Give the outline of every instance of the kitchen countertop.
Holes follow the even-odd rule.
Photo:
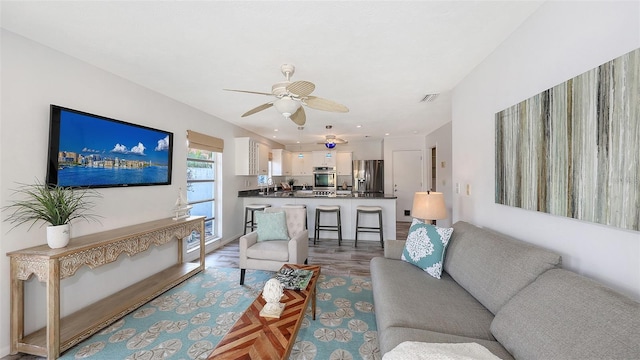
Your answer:
[[[315,198],[319,199],[324,198],[331,198],[333,199],[338,198],[349,199],[353,198],[362,199],[396,199],[397,197],[393,195],[388,195],[380,193],[360,193],[338,194],[330,196],[316,196],[310,191],[279,191],[275,193],[271,192],[267,195],[263,194],[259,194],[259,190],[250,190],[248,191],[241,191],[238,193],[238,197],[267,198]]]

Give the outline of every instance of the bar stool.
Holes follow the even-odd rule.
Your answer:
[[[342,232],[340,210],[340,205],[320,205],[316,207],[315,218],[314,245],[319,237],[321,231],[337,231],[338,233],[339,246],[341,245],[342,237]],[[320,223],[321,213],[337,213],[337,225],[321,225]]]
[[[355,247],[357,247],[358,236],[358,232],[380,233],[379,234],[381,245],[384,249],[383,232],[382,207],[378,206],[361,206],[356,207],[357,212],[356,219],[356,226]],[[359,224],[361,212],[364,216],[364,214],[378,214],[378,227],[374,227],[360,226]]]
[[[308,217],[306,212],[307,206],[304,204],[286,204],[281,207],[283,208],[304,208],[305,210],[305,229],[308,229]]]
[[[248,228],[253,232],[257,227],[257,223],[255,220],[255,211],[262,211],[266,208],[272,206],[269,204],[250,204],[245,206],[245,210],[244,221],[245,225],[244,230],[244,234],[246,234]],[[250,219],[249,217],[250,214]]]

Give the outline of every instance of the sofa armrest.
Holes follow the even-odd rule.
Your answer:
[[[384,243],[385,247],[384,248],[384,254],[385,258],[395,259],[400,260],[405,244],[406,240],[385,240]]]
[[[240,237],[239,242],[239,268],[244,269],[247,267],[247,259],[246,250],[250,247],[257,243],[257,231],[253,231]]]
[[[299,233],[290,240],[288,244],[289,256],[289,262],[297,264],[303,264],[308,257],[308,245],[309,239],[308,234],[308,230],[305,229]]]

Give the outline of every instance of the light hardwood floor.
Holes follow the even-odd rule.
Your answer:
[[[358,247],[354,248],[354,241],[344,240],[339,247],[337,240],[320,239],[315,246],[310,239],[309,256],[309,263],[322,265],[322,274],[331,275],[339,275],[370,276],[369,263],[372,257],[383,256],[384,252],[378,241],[359,241]],[[205,262],[207,267],[219,267],[238,268],[239,258],[238,240],[235,240],[206,255]],[[406,239],[410,224],[409,222],[396,222],[396,239]],[[4,356],[0,360],[43,360],[44,358],[36,356],[23,354]]]
[[[317,264],[322,266],[322,273],[330,275],[341,275],[370,276],[369,263],[372,257],[383,256],[384,252],[378,241],[366,241],[360,240],[357,248],[354,247],[354,241],[343,240],[341,246],[338,246],[338,240],[320,239],[315,246],[310,239],[309,250],[309,264]],[[235,240],[218,249],[207,255],[205,260],[206,266],[217,267],[238,268],[239,257],[238,240]],[[396,239],[406,239],[410,224],[409,222],[396,222]]]

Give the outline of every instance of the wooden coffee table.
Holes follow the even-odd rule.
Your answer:
[[[281,300],[286,305],[280,318],[269,318],[258,316],[266,302],[260,294],[220,342],[207,359],[288,359],[304,316],[309,300],[312,300],[312,312],[314,321],[316,314],[316,284],[321,270],[320,266],[314,265],[286,264],[282,268],[303,269],[312,270],[314,274],[305,290],[284,290],[284,294]]]

